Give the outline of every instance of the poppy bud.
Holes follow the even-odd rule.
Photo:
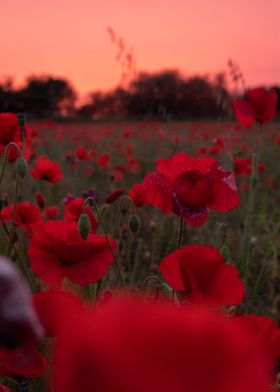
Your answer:
[[[140,228],[140,220],[138,216],[136,215],[131,215],[129,221],[129,228],[132,234],[137,234],[139,232]]]
[[[27,122],[26,119],[26,115],[23,113],[21,113],[17,115],[18,122],[21,127],[23,127],[26,123]]]
[[[86,213],[82,213],[80,216],[78,223],[78,230],[82,238],[86,241],[89,235],[91,227],[90,221],[87,214]]]
[[[21,156],[17,159],[16,164],[16,172],[17,174],[20,178],[22,180],[25,178],[28,168],[27,162],[23,156]]]
[[[35,192],[35,196],[38,206],[42,209],[44,208],[46,203],[45,200],[44,196],[39,192]]]

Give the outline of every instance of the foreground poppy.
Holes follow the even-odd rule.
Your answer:
[[[204,224],[208,216],[208,210],[227,211],[236,208],[240,201],[239,197],[236,190],[236,185],[234,175],[230,172],[226,171],[220,167],[218,161],[213,158],[194,158],[184,153],[175,154],[171,159],[162,159],[157,162],[157,171],[148,174],[144,179],[143,183],[134,185],[129,194],[132,199],[139,205],[139,199],[145,204],[151,204],[161,209],[167,213],[175,212],[179,216],[185,218],[188,223],[194,226],[198,226]],[[140,192],[141,196],[137,196]]]
[[[101,306],[94,312],[77,313],[76,319],[72,318],[70,324],[76,328],[69,328],[69,319],[64,321],[64,332],[58,337],[54,368],[54,392],[88,392],[95,390],[102,392],[169,392],[249,392],[270,392],[273,381],[266,360],[249,331],[229,318],[208,310],[191,306],[187,308],[160,302],[142,302],[141,300],[121,299],[111,301],[106,305]]]
[[[37,160],[35,164],[35,168],[30,169],[30,171],[34,179],[39,180],[44,180],[52,184],[54,184],[59,181],[63,178],[63,175],[61,169],[59,165],[56,161],[49,160],[47,157],[42,156],[37,159]]]
[[[165,279],[171,287],[177,290],[185,292],[187,297],[187,301],[195,303],[206,303],[210,305],[236,305],[242,302],[245,292],[245,288],[239,276],[238,270],[233,266],[226,264],[223,257],[219,251],[209,246],[195,245],[189,245],[173,252],[169,255],[161,262],[160,267],[161,272]]]
[[[274,118],[276,116],[277,108],[277,103],[278,99],[277,94],[275,90],[271,90],[267,92],[261,87],[259,88],[252,89],[247,92],[247,100],[241,99],[236,99],[234,102],[234,108],[236,117],[239,122],[246,127],[250,128],[256,121],[261,125],[263,125]]]
[[[45,282],[53,284],[59,283],[66,277],[76,284],[83,285],[94,283],[103,277],[107,272],[113,262],[113,257],[108,247],[105,236],[90,234],[85,242],[78,231],[77,222],[67,222],[60,220],[55,221],[51,220],[38,226],[30,243],[28,254],[33,272],[41,278]],[[116,242],[111,239],[111,246],[116,252]]]

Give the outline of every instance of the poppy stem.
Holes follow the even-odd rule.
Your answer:
[[[5,147],[4,154],[2,164],[0,175],[0,185],[1,185],[3,178],[6,166],[8,155],[10,149],[13,145],[16,148],[20,156],[21,154],[21,152],[19,147],[16,143],[12,142],[11,142]]]
[[[131,215],[134,215],[135,213],[135,208],[134,204],[132,200],[129,196],[125,195],[124,195],[120,201],[118,207],[117,215],[113,229],[112,233],[112,237],[113,239],[115,238],[117,233],[117,229],[119,225],[122,209],[122,208],[126,201],[130,207],[131,211]]]
[[[15,219],[16,213],[16,209],[19,193],[19,191],[20,179],[18,175],[16,177],[15,193],[14,197],[14,201],[12,217],[11,228],[10,233],[8,246],[6,254],[7,257],[9,258],[13,246],[15,233],[16,231]]]
[[[263,129],[264,128],[260,127],[260,132],[255,141],[255,150],[252,156],[252,161],[251,165],[252,169],[250,180],[247,205],[246,209],[244,225],[244,229],[241,246],[241,253],[243,261],[241,271],[242,274],[246,273],[248,269],[250,261],[250,234],[252,228],[254,208],[255,202],[255,196],[258,180],[258,168],[260,156],[260,149],[262,141],[263,133]]]
[[[147,286],[149,282],[153,280],[160,284],[161,287],[162,283],[160,279],[161,278],[156,277],[158,276],[153,275],[148,277],[147,277],[144,282],[144,288],[146,289]]]
[[[180,217],[179,222],[178,233],[176,249],[180,249],[183,243],[184,231],[184,218]]]
[[[180,249],[183,243],[184,231],[184,218],[182,217],[180,217],[179,222],[178,232],[177,243],[176,249]],[[173,288],[172,292],[172,296],[174,303],[176,300],[176,293],[174,288]]]
[[[35,292],[35,284],[34,284],[32,279],[29,274],[29,272],[23,261],[19,255],[14,245],[13,244],[13,249],[14,253],[17,258],[20,265],[21,269],[25,276],[29,284],[31,289]],[[6,234],[8,238],[10,238],[10,234],[8,230],[7,226],[3,220],[3,219],[0,213],[0,221]]]
[[[99,222],[101,226],[106,239],[107,244],[111,253],[113,257],[114,263],[118,272],[123,287],[125,287],[125,281],[123,273],[117,259],[117,253],[116,255],[113,249],[108,235],[107,230],[102,219],[95,199],[90,197],[85,200],[85,204],[88,203],[92,212],[93,209],[97,216],[98,222]]]

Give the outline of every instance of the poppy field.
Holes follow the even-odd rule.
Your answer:
[[[275,91],[259,88],[248,91],[244,98],[235,99],[232,106],[234,118],[230,121],[59,122],[51,120],[29,122],[24,114],[0,113],[0,149],[1,155],[0,178],[0,250],[0,343],[0,391],[109,392],[205,392],[266,392],[279,390],[277,361],[280,356],[280,331],[278,327],[280,303],[280,208],[280,124],[276,121],[277,95]]]

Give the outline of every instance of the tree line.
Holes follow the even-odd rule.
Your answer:
[[[225,74],[221,73],[216,75],[211,79],[201,76],[195,76],[187,78],[182,77],[177,71],[172,70],[158,73],[141,73],[125,87],[118,87],[109,92],[95,91],[89,94],[85,103],[80,104],[77,93],[68,80],[51,76],[38,77],[34,76],[29,77],[22,88],[14,88],[12,79],[6,80],[0,83],[0,112],[25,112],[32,119],[44,118],[68,118],[86,120],[108,118],[134,118],[138,119],[149,118],[156,118],[164,120],[179,119],[198,119],[205,118],[214,119],[228,115],[231,107],[231,95],[227,86]],[[274,87],[279,95],[280,87]]]

